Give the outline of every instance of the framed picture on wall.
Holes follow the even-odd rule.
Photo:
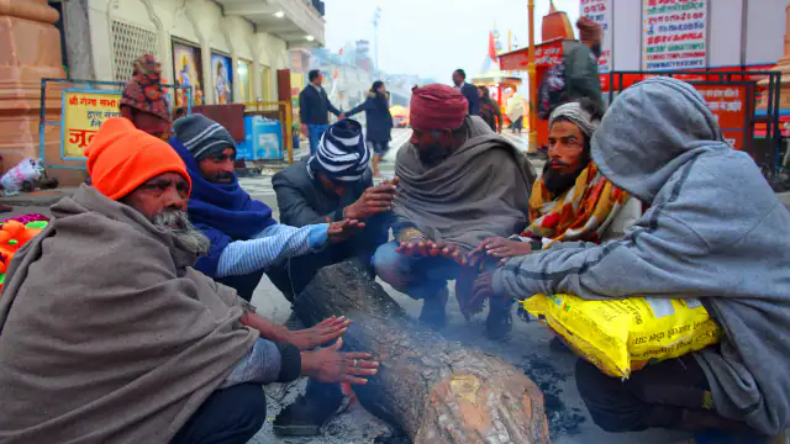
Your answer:
[[[233,102],[233,88],[232,61],[229,56],[217,53],[212,53],[211,58],[211,71],[212,73],[211,86],[214,90],[217,104],[221,105],[228,104]]]
[[[254,89],[252,81],[253,79],[253,67],[252,62],[240,58],[237,62],[237,69],[239,77],[239,90],[242,100],[246,103],[251,103],[255,101],[254,96]]]
[[[180,85],[192,88],[193,102],[196,106],[204,105],[204,100],[201,51],[197,45],[174,38],[172,42],[172,49],[173,57],[175,82]],[[176,96],[176,106],[181,107],[186,106],[186,96],[182,90],[178,90]]]

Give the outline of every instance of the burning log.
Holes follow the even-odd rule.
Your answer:
[[[379,373],[364,386],[355,386],[355,392],[362,403],[370,412],[394,425],[400,426],[415,444],[427,443],[548,443],[549,439],[542,394],[536,385],[517,369],[498,358],[444,339],[438,334],[416,322],[376,283],[369,278],[366,270],[360,264],[350,261],[322,269],[295,301],[295,311],[303,322],[311,326],[330,315],[345,315],[355,322],[344,337],[345,350],[371,351],[382,364]]]

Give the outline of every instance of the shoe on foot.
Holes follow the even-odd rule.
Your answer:
[[[308,384],[305,394],[299,396],[294,403],[288,406],[279,413],[274,422],[273,427],[275,434],[282,436],[314,436],[319,435],[324,424],[335,415],[343,405],[344,397],[339,384],[329,384],[321,383],[311,380]]]
[[[444,328],[447,324],[447,318],[445,309],[449,296],[448,290],[446,287],[441,290],[433,297],[424,299],[424,304],[419,319],[424,323],[435,329],[439,329]]]
[[[511,302],[496,298],[491,298],[489,301],[490,306],[488,316],[486,322],[486,327],[488,338],[492,340],[499,340],[506,341],[510,339],[512,331],[512,323]]]

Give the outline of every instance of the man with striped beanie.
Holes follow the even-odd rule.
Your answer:
[[[294,227],[307,227],[322,223],[351,219],[360,221],[358,233],[320,251],[291,258],[280,265],[267,269],[267,275],[289,300],[293,300],[313,278],[319,269],[354,258],[369,268],[371,280],[374,276],[370,265],[372,256],[378,246],[386,242],[388,213],[393,201],[396,182],[384,181],[374,188],[369,164],[371,155],[365,145],[361,126],[357,121],[345,119],[330,126],[320,140],[314,155],[294,164],[274,176],[273,185],[277,196],[281,222]],[[279,433],[310,435],[318,433],[322,424],[335,413],[344,398],[337,384],[324,384],[310,380],[305,394],[280,414],[274,422],[275,431]]]
[[[295,227],[303,227],[328,221],[357,220],[365,224],[364,229],[354,237],[317,253],[296,258],[283,265],[280,276],[275,272],[268,273],[275,284],[289,297],[297,295],[310,281],[319,268],[341,262],[352,257],[357,257],[368,266],[373,253],[380,244],[386,242],[386,219],[394,198],[396,182],[383,181],[381,185],[374,187],[370,167],[370,153],[365,144],[361,126],[357,121],[345,119],[330,126],[320,140],[315,154],[275,175],[273,185],[277,195],[282,222]],[[290,273],[286,273],[285,267],[290,267]]]

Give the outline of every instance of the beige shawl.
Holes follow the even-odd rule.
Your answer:
[[[396,166],[396,176],[400,178],[394,209],[396,223],[405,220],[433,240],[445,240],[470,249],[476,248],[482,240],[491,236],[507,237],[521,232],[529,220],[529,197],[536,174],[524,155],[506,139],[492,131],[479,116],[466,119],[470,126],[470,139],[442,163],[428,169],[420,160],[417,149],[409,143],[399,151]]]
[[[91,188],[83,185],[72,198],[66,198],[52,208],[54,219],[47,229],[18,252],[12,262],[0,300],[0,443],[167,443],[253,345],[259,334],[239,325],[241,313],[234,290],[219,285],[189,267],[196,258],[178,247],[176,240],[129,207],[110,200]]]

